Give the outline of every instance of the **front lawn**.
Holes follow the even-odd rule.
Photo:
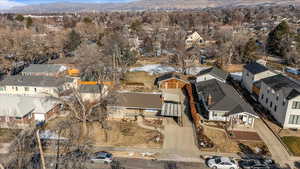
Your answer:
[[[283,138],[282,136],[282,141],[286,144],[290,151],[296,156],[300,156],[300,137],[290,136],[284,136]]]

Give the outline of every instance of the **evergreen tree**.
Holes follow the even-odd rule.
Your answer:
[[[19,14],[20,15],[17,15],[15,19],[20,22],[23,22],[24,21],[24,17],[23,16]]]
[[[255,53],[257,48],[256,44],[256,40],[252,38],[246,43],[244,50],[244,56],[247,61],[251,60],[255,60],[256,58]]]
[[[31,17],[27,17],[26,20],[26,27],[29,28],[32,26],[33,22],[32,18]]]
[[[64,48],[69,52],[71,52],[77,49],[77,48],[81,43],[81,38],[79,33],[78,33],[74,30],[72,30],[68,35],[68,39],[66,43]]]
[[[288,46],[286,45],[290,44],[286,42],[288,42],[289,35],[290,33],[288,23],[285,21],[283,21],[274,29],[269,33],[266,46],[268,53],[274,55],[278,56],[285,57],[287,52]]]
[[[84,23],[87,24],[91,24],[92,23],[92,19],[88,17],[85,17],[83,20]]]

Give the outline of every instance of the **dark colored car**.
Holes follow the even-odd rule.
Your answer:
[[[83,160],[84,160],[84,161],[88,159],[88,153],[83,151],[79,149],[76,149],[76,150],[69,152],[64,155],[64,159],[67,160],[73,159],[74,160],[78,159]]]

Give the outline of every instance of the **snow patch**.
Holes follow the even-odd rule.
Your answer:
[[[175,72],[177,71],[174,67],[161,65],[162,64],[148,64],[150,65],[145,65],[141,67],[138,67],[132,68],[128,71],[133,72],[147,72],[152,75],[155,74],[160,74],[164,73]]]
[[[230,73],[230,75],[234,80],[238,81],[242,81],[242,72],[233,72],[235,73]]]

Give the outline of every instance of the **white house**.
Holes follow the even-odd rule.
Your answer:
[[[9,76],[0,81],[0,94],[15,95],[41,96],[44,95],[55,95],[55,96],[64,91],[70,88],[73,88],[77,86],[76,81],[75,79],[69,78],[60,78],[49,76],[21,76],[17,75],[15,76]]]
[[[219,121],[228,122],[232,125],[252,128],[254,125],[255,119],[259,118],[252,108],[238,93],[233,87],[225,83],[219,81],[215,79],[210,80],[204,81],[196,83],[196,88],[199,98],[207,112],[208,120],[215,121]]]
[[[51,117],[59,110],[60,106],[59,102],[53,99],[42,97],[23,96],[17,95],[0,95],[0,126],[3,127],[10,127],[5,125],[11,124],[16,125],[19,127],[25,127],[31,123],[31,122],[38,121],[45,121],[49,119]]]
[[[186,43],[186,47],[188,48],[194,46],[192,45],[196,45],[201,44],[205,42],[203,38],[200,36],[198,32],[195,32],[187,36],[185,43]]]
[[[196,76],[196,82],[206,81],[208,80],[215,79],[220,81],[224,83],[226,82],[228,75],[229,74],[224,71],[216,67],[210,67],[212,68],[205,69],[200,71]]]
[[[284,128],[300,128],[300,85],[296,81],[285,76],[281,74],[263,79],[261,83],[261,87],[259,97],[259,101],[272,115],[280,124]]]
[[[257,82],[262,79],[272,76],[276,75],[276,73],[267,69],[266,67],[258,63],[252,63],[245,65],[243,70],[242,79],[242,86],[248,90],[251,94],[253,91],[253,87],[255,82]]]

